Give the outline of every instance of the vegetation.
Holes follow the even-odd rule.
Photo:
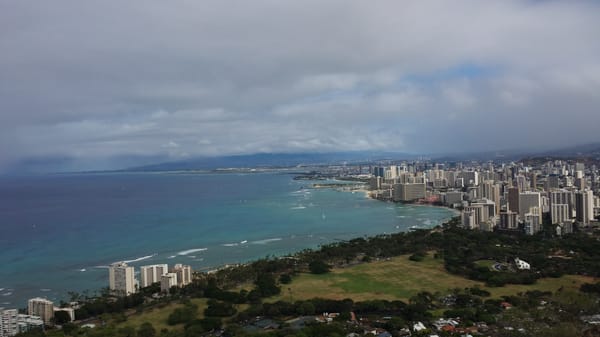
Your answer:
[[[384,329],[396,335],[413,321],[430,323],[437,317],[460,317],[460,327],[472,327],[475,323],[492,326],[494,336],[517,336],[512,331],[531,336],[557,335],[553,331],[569,334],[586,329],[579,316],[600,312],[600,285],[592,280],[600,274],[600,245],[594,236],[578,233],[559,238],[547,230],[533,237],[514,233],[489,233],[465,230],[457,227],[455,220],[441,228],[357,239],[327,245],[316,251],[308,250],[284,258],[267,258],[245,265],[224,268],[215,273],[196,275],[192,284],[182,288],[175,288],[167,296],[156,299],[152,295],[158,292],[157,286],[141,289],[140,293],[118,299],[105,292],[96,297],[78,296],[81,307],[76,313],[78,319],[93,318],[100,327],[91,330],[66,323],[64,329],[32,333],[28,335],[97,337],[108,336],[155,336],[168,337],[209,335],[246,336],[269,327],[274,330],[260,336],[343,336],[351,332],[362,331],[355,322],[350,325],[351,312],[367,320],[369,328]],[[292,317],[320,314],[326,312],[340,313],[326,324],[307,323],[294,328],[283,322]],[[518,270],[513,263],[516,256],[532,264],[531,270]]]

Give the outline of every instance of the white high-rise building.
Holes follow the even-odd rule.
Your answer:
[[[113,263],[109,268],[109,286],[110,290],[119,295],[128,295],[132,294],[136,292],[136,284],[134,274],[134,268],[129,266],[124,262]]]
[[[22,333],[29,331],[32,329],[44,329],[44,321],[40,317],[27,315],[19,314],[17,309],[9,309],[5,310],[2,308],[0,308],[0,337],[11,337],[16,335]]]
[[[53,302],[43,298],[33,298],[28,301],[28,314],[34,316],[38,316],[43,320],[46,325],[51,324],[54,316],[54,307]]]
[[[161,291],[162,292],[168,293],[171,288],[178,285],[178,281],[177,274],[175,273],[167,273],[163,275],[160,277]]]
[[[182,287],[191,283],[192,279],[192,271],[191,266],[188,265],[176,264],[171,272],[176,274],[177,276],[177,286]]]
[[[10,309],[4,310],[0,307],[0,337],[10,337],[15,335],[19,332],[17,320],[18,316],[18,309]]]
[[[144,288],[149,286],[154,283],[161,282],[161,276],[168,273],[168,264],[157,264],[153,265],[144,266],[140,267],[140,287]]]

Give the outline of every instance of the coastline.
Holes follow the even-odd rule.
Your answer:
[[[227,197],[230,206],[219,206],[222,200],[210,201],[211,208],[223,213],[233,205],[235,211],[252,212],[252,218],[238,218],[221,223],[216,227],[204,227],[198,222],[203,220],[214,226],[214,219],[220,219],[211,213],[186,213],[180,206],[195,200],[186,195],[179,197],[176,209],[167,208],[167,213],[160,211],[161,216],[168,216],[168,227],[159,221],[152,227],[154,216],[161,209],[153,209],[151,213],[140,213],[140,209],[122,208],[124,215],[118,214],[114,222],[110,218],[88,223],[77,230],[78,236],[90,238],[73,244],[66,240],[56,244],[77,248],[81,245],[83,254],[65,256],[64,251],[55,249],[50,245],[37,245],[35,251],[25,256],[22,252],[27,246],[14,245],[3,251],[0,260],[14,264],[16,260],[22,265],[19,270],[45,272],[45,278],[35,276],[30,279],[44,281],[22,285],[19,280],[24,279],[18,272],[2,277],[0,300],[4,306],[23,307],[27,299],[40,296],[57,302],[68,298],[68,291],[95,293],[108,285],[107,267],[111,262],[127,260],[135,267],[160,263],[181,263],[191,265],[194,270],[206,271],[243,263],[250,263],[266,256],[286,256],[308,248],[317,249],[323,245],[353,238],[408,231],[411,225],[430,228],[449,219],[451,215],[433,211],[430,217],[434,223],[427,227],[418,218],[427,218],[426,211],[409,211],[404,219],[397,216],[403,212],[399,206],[392,208],[365,201],[370,199],[367,189],[354,190],[353,197],[343,196],[331,189],[314,190],[307,188],[308,182],[292,182],[288,175],[269,174],[247,175],[166,175],[128,174],[124,176],[110,174],[101,176],[63,176],[42,181],[50,186],[73,180],[96,191],[98,185],[116,186],[109,190],[131,195],[133,183],[176,189],[182,184],[203,187],[210,181],[218,185],[252,182],[256,187],[246,189],[248,196]],[[168,239],[116,250],[106,246],[106,242],[132,242],[136,234],[147,239],[159,236]],[[36,228],[26,228],[40,240],[44,238],[40,232],[51,224],[39,221]],[[128,225],[130,235],[115,238],[109,234],[120,229]],[[178,218],[193,220],[193,226],[186,227]],[[200,247],[209,249],[184,255],[180,254]],[[263,184],[270,193],[256,194],[256,188],[263,188]],[[202,236],[203,228],[212,228],[211,234]],[[202,196],[214,198],[207,193],[197,189]],[[50,262],[41,268],[36,265],[46,261]],[[272,224],[265,228],[265,220],[269,220]],[[264,241],[274,238],[281,238],[276,241]],[[140,194],[140,201],[147,202]],[[248,244],[239,244],[247,239]],[[170,196],[167,201],[174,204]],[[71,209],[70,201],[65,203]],[[257,231],[247,229],[258,227]],[[98,207],[105,208],[101,202]],[[371,225],[363,226],[367,221]],[[131,214],[138,214],[134,219]],[[98,230],[103,232],[96,236]]]

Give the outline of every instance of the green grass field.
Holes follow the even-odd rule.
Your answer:
[[[553,278],[542,279],[533,285],[512,285],[496,288],[485,287],[483,283],[470,280],[449,273],[445,271],[442,260],[433,258],[430,253],[422,262],[409,261],[408,255],[398,257],[385,261],[372,262],[346,268],[337,268],[330,273],[321,275],[303,274],[296,276],[291,284],[282,286],[282,292],[279,296],[269,299],[269,301],[286,300],[299,300],[317,297],[336,299],[350,298],[357,302],[371,299],[406,300],[421,291],[438,292],[444,292],[450,289],[478,286],[491,292],[493,297],[515,294],[531,290],[555,291],[561,287],[566,290],[579,288],[582,283],[594,281],[590,278],[581,276],[564,276],[560,278]]]
[[[179,325],[171,326],[167,324],[167,320],[170,314],[177,308],[183,307],[183,304],[175,302],[174,303],[170,303],[162,307],[158,307],[144,310],[143,312],[134,314],[128,317],[127,321],[117,324],[119,328],[128,326],[133,327],[136,329],[145,322],[151,323],[157,331],[165,328],[171,330],[182,330],[184,325]],[[207,299],[193,299],[190,301],[198,306],[198,318],[200,319],[204,317],[203,312],[207,305]]]
[[[287,285],[282,285],[282,291],[280,295],[267,299],[268,303],[280,300],[293,301],[314,298],[342,299],[349,298],[358,301],[377,299],[396,300],[407,300],[412,296],[422,291],[437,292],[445,292],[450,289],[478,286],[489,291],[493,297],[500,297],[506,295],[512,295],[530,290],[555,291],[562,287],[565,291],[577,291],[582,283],[594,282],[593,278],[581,276],[568,275],[560,278],[550,278],[540,279],[535,285],[512,285],[494,288],[487,287],[482,283],[466,279],[446,272],[441,259],[434,259],[430,254],[420,262],[410,261],[407,255],[394,258],[384,261],[378,261],[345,268],[336,268],[329,273],[321,275],[303,274],[294,277],[292,283]],[[171,330],[182,330],[182,326],[168,326],[167,321],[168,316],[177,308],[184,305],[177,303],[171,303],[164,306],[145,310],[141,313],[132,314],[126,321],[118,324],[117,327],[131,326],[137,329],[143,322],[151,322],[157,331],[165,328]],[[193,299],[192,302],[198,305],[198,318],[203,318],[203,312],[207,304],[207,299]],[[248,305],[240,305],[238,311],[244,310]]]

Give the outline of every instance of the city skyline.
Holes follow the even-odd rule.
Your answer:
[[[204,156],[276,153],[356,151],[391,151],[415,153],[473,152],[516,148],[545,149],[597,142],[596,129],[600,122],[600,43],[595,35],[600,29],[600,4],[596,2],[516,1],[495,2],[457,1],[451,3],[434,1],[409,3],[383,2],[378,5],[349,1],[283,3],[260,1],[233,6],[219,2],[188,3],[104,2],[95,4],[65,1],[42,4],[26,2],[1,3],[0,108],[0,174],[28,165],[54,170],[114,169]]]

